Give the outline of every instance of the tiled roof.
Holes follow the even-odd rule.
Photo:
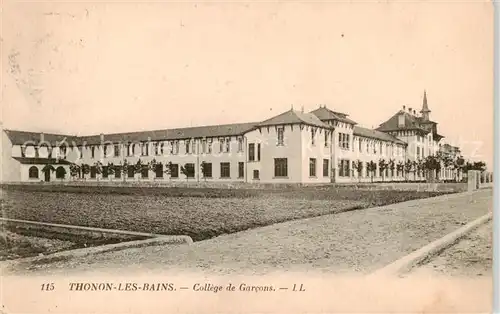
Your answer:
[[[359,126],[354,126],[353,133],[357,136],[375,139],[401,144],[406,144],[405,142],[389,134],[385,133],[379,131],[361,127]]]
[[[296,124],[300,124],[300,123],[308,125],[326,128],[332,128],[331,126],[323,122],[316,116],[314,114],[301,112],[293,110],[288,110],[288,111],[257,124],[257,126],[270,126],[275,125]]]
[[[73,143],[73,141],[77,142],[78,138],[77,136],[57,134],[46,133],[38,132],[33,132],[10,130],[5,130],[5,132],[11,141],[15,145],[20,145],[28,143],[32,143],[36,145],[42,140],[42,136],[44,141],[49,143],[52,145],[59,143],[64,140],[69,144]]]
[[[257,123],[241,123],[237,124],[231,124],[206,126],[145,131],[122,133],[104,134],[104,141],[119,142],[135,142],[151,140],[166,140],[211,137],[234,136],[243,134],[254,128]],[[78,145],[94,145],[102,143],[100,135],[82,136],[75,136],[52,134],[43,133],[44,140],[55,146],[63,140],[70,146],[74,143]],[[4,130],[14,145],[21,145],[27,143],[39,144],[42,133],[10,130]]]
[[[151,141],[185,139],[209,137],[237,136],[243,134],[254,128],[257,123],[241,123],[237,124],[231,124],[193,127],[147,131],[132,132],[124,133],[104,134],[104,141],[119,142],[137,142],[151,140]],[[100,135],[93,135],[91,136],[84,136],[80,137],[81,143],[86,143],[87,145],[98,144],[101,142]]]
[[[321,107],[310,112],[323,121],[326,120],[336,120],[347,123],[353,124],[357,124],[356,122],[348,118],[347,119],[347,114],[342,113],[331,110],[325,107]]]
[[[390,131],[403,130],[419,130],[425,133],[430,133],[421,126],[422,122],[419,117],[416,117],[402,110],[398,112],[386,121],[381,124],[377,129],[379,131],[386,132]],[[403,114],[405,118],[404,126],[399,126],[399,114]],[[435,122],[429,121],[431,124]]]
[[[16,160],[17,160],[22,164],[47,164],[56,165],[60,164],[63,165],[67,165],[72,164],[71,162],[63,159],[49,158],[26,157],[11,157]]]

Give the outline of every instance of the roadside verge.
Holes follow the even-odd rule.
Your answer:
[[[486,223],[492,219],[493,214],[491,212],[473,221],[437,240],[399,259],[392,263],[373,272],[370,276],[401,276],[407,273],[417,266],[424,263],[444,250],[458,242],[462,238],[469,234],[480,226]]]

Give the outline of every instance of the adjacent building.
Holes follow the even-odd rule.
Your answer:
[[[158,130],[139,132],[78,136],[9,130],[2,130],[2,182],[72,180],[145,181],[179,181],[188,182],[211,181],[224,182],[313,184],[317,183],[422,180],[424,174],[415,169],[413,176],[408,178],[407,164],[416,165],[418,161],[448,147],[442,145],[443,136],[437,133],[437,123],[431,120],[425,92],[420,116],[411,108],[405,107],[375,129],[361,127],[345,113],[334,111],[322,105],[309,113],[292,109],[263,121],[257,122]],[[455,175],[450,169],[443,169],[441,178],[450,179]]]

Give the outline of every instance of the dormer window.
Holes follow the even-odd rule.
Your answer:
[[[400,114],[398,117],[398,126],[400,127],[404,127],[405,125],[405,119],[404,114]]]

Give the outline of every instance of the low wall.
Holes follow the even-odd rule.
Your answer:
[[[397,190],[410,191],[443,192],[463,192],[467,191],[467,183],[425,183],[403,182],[395,182],[393,183],[346,183],[341,185],[345,186],[349,186],[354,187],[359,189],[380,190]]]
[[[176,240],[180,243],[189,243],[193,241],[187,236],[169,236],[138,232],[108,229],[69,225],[48,223],[32,221],[13,219],[0,217],[0,225],[1,227],[16,233],[49,238],[55,238],[63,240],[68,240],[77,243],[85,243],[90,242],[94,244],[99,243],[107,243],[128,241],[141,240],[163,237],[171,237],[174,241]]]
[[[33,186],[46,187],[54,186],[83,187],[87,186],[92,187],[100,186],[105,187],[146,187],[197,188],[224,189],[282,189],[312,186],[326,186],[333,185],[330,183],[322,183],[302,184],[296,183],[292,184],[282,183],[256,183],[234,182],[187,182],[143,181],[127,181],[123,182],[111,181],[66,181],[60,182],[53,181],[55,182],[4,182],[0,184],[0,187],[19,186]]]

